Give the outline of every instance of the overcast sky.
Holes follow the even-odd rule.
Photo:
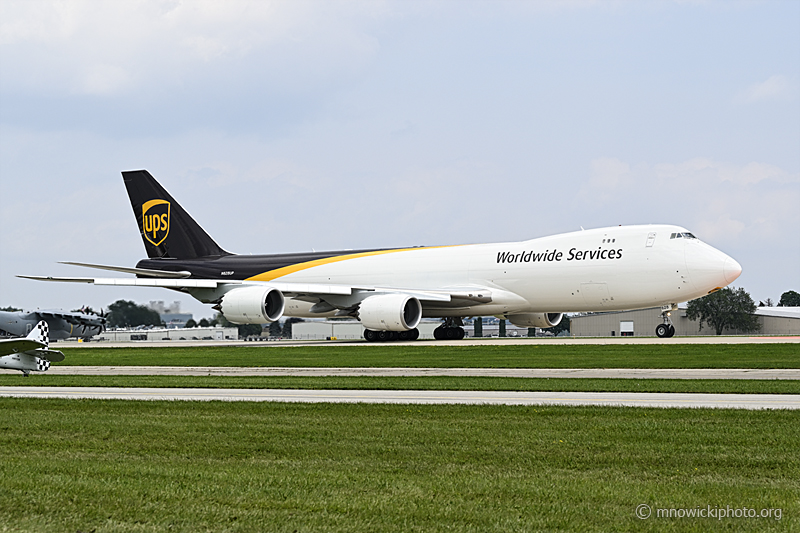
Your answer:
[[[133,266],[145,253],[119,171],[147,168],[224,248],[241,254],[522,240],[561,232],[620,224],[675,223],[739,260],[744,272],[734,285],[748,290],[757,302],[800,286],[800,2],[455,2],[23,1],[2,1],[0,13],[0,306],[47,308],[105,307],[117,299],[180,301],[196,318],[213,315],[210,308],[167,290],[49,284],[14,278],[16,274],[83,276],[94,272],[55,263],[64,260]]]

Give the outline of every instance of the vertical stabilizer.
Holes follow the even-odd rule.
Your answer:
[[[123,178],[147,253],[149,258],[193,259],[200,257],[231,255],[222,249],[146,170],[122,172]]]
[[[27,336],[27,339],[36,341],[40,343],[44,344],[44,348],[49,348],[49,326],[47,322],[43,320],[40,320]]]

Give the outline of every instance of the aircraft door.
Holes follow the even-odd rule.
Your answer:
[[[646,243],[646,247],[652,247],[654,243],[656,236],[656,232],[649,232],[648,235]]]
[[[601,307],[608,304],[612,300],[606,283],[582,283],[581,286],[580,291],[583,296],[584,302],[590,305]]]

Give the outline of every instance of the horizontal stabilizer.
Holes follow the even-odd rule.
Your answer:
[[[43,276],[32,276],[20,275],[16,277],[41,281],[67,282],[74,283],[86,283],[98,285],[163,287],[174,288],[215,288],[221,284],[232,284],[228,281],[208,280],[176,279],[148,278],[97,278],[85,277],[75,278]]]
[[[4,339],[0,340],[0,356],[10,355],[16,353],[23,353],[29,351],[45,348],[45,344],[32,339],[20,338],[14,339]]]
[[[58,262],[62,264],[113,271],[157,278],[187,278],[191,276],[191,272],[185,271],[170,271],[125,267],[112,266],[75,262]]]
[[[56,350],[44,349],[40,349],[35,351],[36,356],[51,362],[59,362],[64,360],[65,358],[64,354],[60,351]]]

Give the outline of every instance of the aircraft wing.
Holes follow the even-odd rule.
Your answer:
[[[17,277],[42,281],[68,282],[75,283],[85,283],[99,285],[160,287],[180,289],[206,288],[213,289],[225,286],[256,285],[270,286],[287,293],[309,293],[349,295],[352,291],[349,287],[334,285],[323,285],[300,283],[281,283],[231,280],[193,279],[136,278],[100,278],[84,277],[78,278],[39,276],[26,276],[22,275]]]
[[[49,317],[62,319],[69,323],[76,325],[97,326],[101,326],[105,324],[105,318],[100,316],[77,313],[58,311],[36,311],[36,313],[42,317]]]
[[[10,355],[15,353],[26,352],[46,348],[47,344],[34,340],[26,338],[15,338],[13,339],[4,339],[0,340],[0,356]]]
[[[43,281],[85,283],[99,285],[160,287],[176,289],[215,289],[225,287],[263,285],[277,289],[287,296],[292,297],[304,296],[321,297],[333,295],[350,296],[357,292],[400,293],[415,297],[423,302],[453,302],[457,300],[475,303],[487,303],[492,301],[491,291],[484,287],[463,287],[432,290],[392,287],[335,285],[268,281],[270,282],[241,280],[184,279],[164,278],[127,278],[61,277],[20,275],[21,278]]]

